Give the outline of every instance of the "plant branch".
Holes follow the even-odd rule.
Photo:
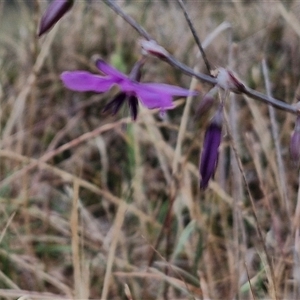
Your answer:
[[[141,26],[131,17],[124,12],[114,1],[110,0],[103,0],[104,3],[108,6],[120,16],[129,24],[142,36],[146,39],[149,40],[153,40],[149,33]]]
[[[294,106],[289,104],[270,96],[270,97],[264,94],[250,88],[246,86],[244,86],[243,90],[237,92],[242,93],[248,96],[253,99],[258,100],[279,109],[298,115],[300,115],[300,110]],[[193,76],[200,80],[213,85],[217,85],[217,79],[215,78],[199,72],[195,72],[193,69],[180,62],[170,55],[166,57],[161,58],[172,66],[177,68],[183,72],[188,75]],[[134,20],[129,16],[112,0],[103,0],[105,4],[109,6],[112,9],[134,28],[137,32],[147,40],[150,41],[150,40],[154,41],[144,28],[143,28]]]
[[[178,3],[183,11],[185,17],[190,29],[192,33],[196,43],[200,51],[205,64],[209,74],[211,74],[211,67],[204,50],[202,46],[201,42],[198,36],[191,20],[189,16],[185,6],[182,0],[177,0]]]

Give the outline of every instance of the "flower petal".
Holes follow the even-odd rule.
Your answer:
[[[99,70],[106,75],[107,75],[120,79],[124,80],[129,78],[124,74],[112,66],[108,64],[103,60],[102,59],[98,59],[96,62],[96,65]]]
[[[135,92],[137,96],[144,106],[145,106],[150,109],[159,108],[164,110],[169,109],[173,109],[174,105],[172,101],[172,97],[170,95],[163,93],[159,93],[149,90],[143,88],[136,85]]]
[[[110,89],[113,84],[115,83],[115,79],[110,77],[104,77],[97,75],[84,71],[66,71],[61,74],[61,79],[66,87],[71,90],[75,91],[84,92],[89,91],[100,92],[104,92]]]
[[[175,96],[184,96],[195,95],[198,93],[197,92],[186,89],[179,87],[171,85],[158,83],[141,83],[140,86],[146,89],[154,91],[158,93],[163,93]]]
[[[135,82],[129,79],[130,78],[125,78],[124,80],[120,81],[117,83],[121,90],[126,93],[131,94],[135,94],[136,90],[138,90],[140,85],[138,82]]]

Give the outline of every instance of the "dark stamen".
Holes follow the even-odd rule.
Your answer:
[[[133,120],[135,121],[137,119],[138,109],[138,100],[136,96],[132,95],[128,98],[128,103],[130,110],[131,115]]]
[[[111,101],[106,104],[102,111],[104,113],[108,111],[111,111],[114,116],[119,110],[123,104],[125,100],[127,95],[124,93],[120,93],[116,95]]]

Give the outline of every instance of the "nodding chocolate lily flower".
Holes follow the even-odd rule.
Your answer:
[[[133,120],[136,120],[138,111],[138,100],[140,100],[144,106],[150,109],[160,108],[163,112],[168,109],[172,109],[174,105],[172,101],[172,96],[185,96],[197,94],[195,92],[175,86],[158,83],[140,83],[139,81],[141,76],[140,71],[141,67],[144,63],[144,60],[138,61],[128,76],[122,73],[101,59],[96,60],[96,67],[106,76],[103,76],[85,71],[66,71],[61,74],[61,78],[65,86],[69,89],[74,91],[85,92],[90,91],[100,93],[107,92],[113,85],[117,85],[120,89],[122,91],[105,106],[104,111],[111,110],[115,115],[126,101],[129,106],[131,114]]]
[[[295,127],[293,132],[291,136],[290,145],[290,152],[292,159],[296,165],[299,165],[300,157],[300,116],[297,116],[296,122],[295,123]]]
[[[54,0],[48,7],[42,17],[40,23],[38,35],[39,37],[45,33],[55,25],[65,14],[65,13],[71,9],[74,3],[74,0]]]
[[[223,105],[220,105],[219,109],[212,119],[207,129],[206,130],[200,163],[200,173],[201,177],[200,184],[200,188],[204,191],[207,187],[209,181],[214,174],[217,165],[219,152],[219,148],[221,141],[222,130],[223,110]]]

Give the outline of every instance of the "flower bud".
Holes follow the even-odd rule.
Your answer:
[[[139,39],[139,43],[142,49],[142,54],[145,55],[150,55],[155,56],[159,58],[165,58],[169,56],[169,54],[163,47],[159,45],[153,40],[148,41],[148,40],[141,39],[140,41]]]
[[[295,127],[293,132],[291,136],[290,145],[290,153],[291,157],[295,164],[299,165],[300,155],[300,116],[297,116],[296,122],[295,123]]]
[[[219,147],[221,142],[222,128],[223,114],[222,110],[223,108],[221,105],[217,112],[212,119],[207,129],[205,134],[203,147],[201,156],[200,165],[200,173],[201,177],[200,184],[200,188],[204,191],[207,187],[209,181],[214,174],[217,165],[219,152]]]
[[[231,91],[235,93],[239,93],[244,91],[245,90],[245,86],[244,85],[233,73],[233,72],[228,70],[224,68],[219,68],[218,70],[217,81],[217,85],[225,90],[227,90]]]
[[[142,74],[142,72],[141,70],[146,60],[143,58],[136,62],[131,71],[129,75],[129,78],[132,80],[140,82]]]
[[[74,3],[74,0],[54,0],[48,7],[43,15],[41,20],[40,23],[38,35],[39,37],[45,33],[61,19],[65,14],[65,13],[71,9]]]

